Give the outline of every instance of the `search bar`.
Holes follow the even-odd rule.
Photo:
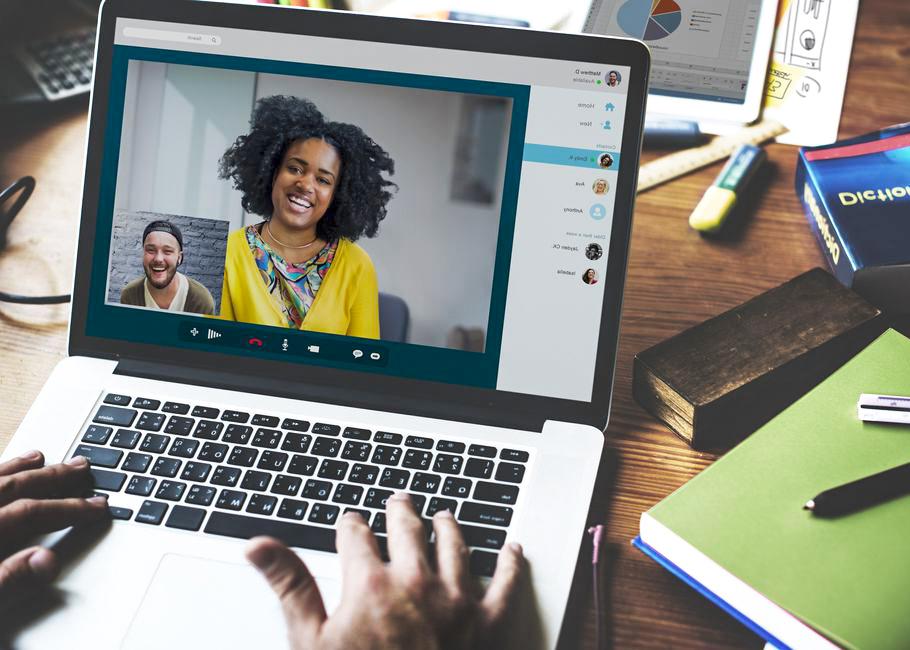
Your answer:
[[[128,38],[133,38],[191,44],[217,46],[221,44],[221,37],[213,34],[204,34],[152,29],[129,27],[123,29],[123,35]]]

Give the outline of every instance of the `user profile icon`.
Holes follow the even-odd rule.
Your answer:
[[[615,87],[619,86],[622,80],[620,73],[616,70],[610,70],[607,76],[607,80],[606,84],[610,87]]]
[[[595,285],[599,280],[596,270],[592,268],[588,268],[582,275],[582,281],[586,284],[591,285]]]
[[[600,244],[596,243],[589,243],[585,249],[585,254],[586,258],[590,260],[595,261],[601,258],[603,254],[603,250]]]
[[[592,185],[592,189],[595,195],[603,195],[607,193],[610,188],[609,184],[607,180],[603,178],[597,178]]]
[[[598,158],[598,164],[600,168],[606,169],[610,168],[613,164],[614,161],[612,156],[608,153],[602,153]]]
[[[606,215],[606,209],[604,205],[599,203],[591,206],[589,213],[591,218],[598,221],[604,219]]]

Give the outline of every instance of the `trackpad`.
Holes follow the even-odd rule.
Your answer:
[[[189,647],[229,649],[269,648],[282,649],[288,647],[286,627],[279,601],[262,576],[252,566],[166,553],[162,559],[121,646],[122,650],[158,650],[171,647]],[[318,582],[327,605],[338,601],[340,586],[337,581],[320,577]]]

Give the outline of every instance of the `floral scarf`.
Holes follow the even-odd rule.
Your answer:
[[[337,249],[337,242],[329,243],[313,257],[298,265],[286,261],[264,241],[255,225],[246,228],[246,238],[261,276],[270,294],[285,316],[289,327],[299,329],[310,309],[323,280],[331,265]]]

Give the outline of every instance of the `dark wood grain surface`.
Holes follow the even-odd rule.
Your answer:
[[[737,236],[724,240],[705,240],[687,227],[687,216],[720,169],[720,163],[640,195],[636,206],[611,421],[607,434],[607,451],[591,509],[591,520],[607,524],[604,576],[605,645],[614,648],[761,648],[759,639],[631,547],[629,541],[637,534],[639,515],[714,461],[713,454],[696,452],[635,404],[630,390],[633,354],[824,262],[806,224],[793,188],[796,148],[782,145],[769,145],[770,173],[751,194],[754,207]],[[72,250],[77,225],[85,125],[85,105],[76,104],[62,111],[0,115],[0,185],[25,173],[38,177],[38,189],[10,231],[11,248],[0,257],[0,289],[56,293],[67,286],[72,272]],[[853,136],[910,119],[910,4],[902,0],[865,0],[861,6],[839,136]],[[4,447],[52,369],[65,353],[66,308],[0,306],[0,448]],[[590,547],[584,544],[562,639],[562,646],[594,648],[595,626],[590,570]],[[645,161],[659,156],[661,152],[646,152]]]

